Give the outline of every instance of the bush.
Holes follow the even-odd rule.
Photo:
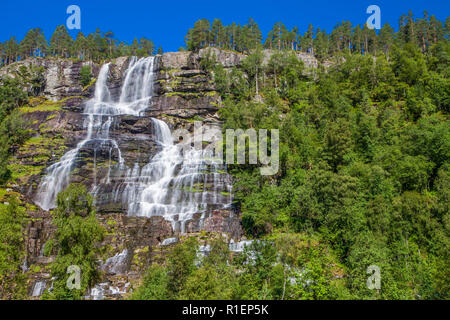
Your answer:
[[[81,84],[85,87],[90,84],[92,77],[91,67],[88,65],[86,65],[82,67],[80,71],[80,78]]]

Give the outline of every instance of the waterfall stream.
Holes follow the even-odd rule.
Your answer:
[[[113,184],[113,201],[124,204],[127,210],[128,215],[149,217],[154,216],[162,216],[181,232],[185,232],[185,224],[196,214],[202,214],[200,224],[208,208],[224,208],[231,204],[231,183],[225,182],[220,171],[224,170],[222,165],[204,161],[209,155],[205,151],[193,149],[186,151],[174,143],[171,131],[166,123],[157,119],[152,119],[154,138],[160,150],[142,167],[137,163],[130,167],[126,165],[117,141],[111,137],[110,132],[116,117],[124,115],[141,116],[143,111],[148,108],[153,94],[153,86],[155,74],[155,58],[151,57],[139,59],[132,57],[126,72],[118,101],[113,101],[108,86],[108,77],[110,70],[110,64],[102,65],[95,88],[95,96],[84,105],[86,138],[68,152],[56,163],[47,168],[46,176],[42,179],[35,197],[35,203],[45,210],[55,209],[56,195],[70,184],[70,175],[76,166],[82,148],[94,148],[94,185],[91,190],[94,196],[102,193],[106,186]],[[110,160],[107,176],[97,182],[96,167],[96,149],[109,149]],[[111,169],[113,165],[120,176],[115,183],[111,181]],[[114,152],[118,158],[117,163],[112,164],[110,155]]]

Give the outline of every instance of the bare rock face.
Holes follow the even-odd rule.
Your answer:
[[[305,67],[309,69],[313,69],[318,68],[319,64],[318,60],[314,57],[314,55],[302,52],[299,52],[295,54],[299,59],[300,60],[304,63]]]
[[[43,94],[46,98],[52,101],[58,101],[67,97],[81,96],[86,97],[92,94],[91,90],[82,90],[84,89],[80,82],[80,71],[83,66],[87,65],[91,66],[94,75],[98,73],[99,69],[98,65],[90,61],[75,61],[67,59],[53,58],[29,58],[25,60],[17,62],[6,67],[0,71],[0,75],[6,75],[11,77],[15,77],[15,73],[21,66],[30,67],[42,67],[44,70],[45,86]]]
[[[214,118],[221,104],[221,100],[219,95],[216,91],[214,82],[204,71],[200,70],[200,59],[207,53],[204,49],[198,53],[188,52],[166,53],[160,56],[159,65],[159,69],[156,86],[156,96],[152,101],[151,107],[147,111],[148,114],[155,117],[162,116],[171,116],[187,120],[197,118],[197,119]],[[228,67],[239,64],[241,56],[234,53],[212,48],[213,52],[217,55],[217,60]]]
[[[299,60],[303,62],[306,69],[314,69],[318,68],[319,64],[319,62],[314,56],[314,55],[302,52],[295,52],[295,54]],[[274,50],[267,49],[263,50],[263,64],[266,66],[272,56],[273,55],[280,52],[281,51],[275,50]]]
[[[49,239],[50,235],[54,233],[55,228],[51,223],[51,218],[49,213],[36,220],[29,223],[26,233],[27,233],[26,242],[27,255],[28,259],[27,264],[30,265],[37,263],[42,263],[47,264],[51,261],[45,256],[43,251],[45,242]]]
[[[180,70],[185,69],[189,69],[189,58],[191,54],[191,52],[186,51],[182,52],[171,52],[162,54],[160,63],[163,68],[172,69],[178,69]]]
[[[204,58],[208,55],[214,56],[217,62],[221,64],[224,68],[228,68],[240,65],[242,60],[246,58],[246,55],[231,51],[214,48],[204,48],[199,50],[198,59]]]
[[[201,59],[206,57],[209,55],[215,58],[215,60],[225,68],[230,68],[240,66],[242,62],[247,56],[247,55],[227,50],[212,47],[210,48],[206,48],[200,49],[198,53],[185,51],[186,52],[164,53],[161,57],[161,65],[162,69],[177,71],[199,69]],[[295,54],[304,64],[307,69],[315,69],[319,67],[320,63],[313,54],[301,52],[295,52]],[[271,56],[279,51],[275,50],[265,49],[263,51],[263,64],[267,64]]]
[[[175,52],[165,53],[161,55],[161,67],[164,69],[187,70],[198,69],[200,60],[205,57],[209,55],[214,56],[215,60],[219,63],[226,68],[230,68],[241,64],[242,60],[246,58],[246,55],[231,51],[212,47],[210,48],[205,48],[201,49],[197,52],[183,51],[185,52]]]
[[[196,69],[185,70],[169,69],[161,69],[158,75],[157,82],[157,95],[152,101],[151,108],[147,111],[154,116],[165,114],[186,119],[194,118],[196,116],[206,116],[209,114],[215,114],[219,107],[220,103],[220,98],[215,90],[215,86],[211,80],[203,71]]]
[[[192,221],[188,224],[188,228],[189,232],[198,232],[202,230],[213,233],[227,234],[233,239],[240,240],[243,234],[243,233],[239,216],[232,211],[228,210],[215,210],[210,213],[206,218]]]

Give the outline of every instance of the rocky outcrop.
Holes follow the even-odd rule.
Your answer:
[[[246,55],[242,54],[232,51],[215,48],[204,48],[200,49],[198,55],[195,57],[198,62],[203,58],[210,56],[212,57],[225,68],[229,68],[240,65],[242,61],[246,58]]]
[[[318,60],[316,59],[314,55],[302,52],[295,52],[295,54],[300,61],[302,61],[306,69],[314,69],[318,68],[320,64]],[[263,50],[263,65],[267,65],[271,57],[275,54],[281,52],[277,50],[264,49],[266,50]]]
[[[41,68],[43,77],[45,80],[43,95],[49,100],[54,101],[58,101],[64,98],[72,96],[90,96],[91,92],[88,90],[83,90],[83,87],[80,82],[80,70],[85,65],[91,65],[94,74],[98,72],[99,66],[89,61],[84,62],[80,61],[76,62],[68,59],[50,58],[29,58],[23,61],[20,61],[4,68],[0,71],[0,75],[4,76],[17,77],[17,72],[20,68],[25,67],[30,70],[32,68]]]
[[[211,215],[206,218],[203,223],[203,230],[208,232],[219,233],[225,233],[229,234],[232,239],[241,239],[242,235],[241,221],[238,216],[227,210],[216,210],[211,213]]]
[[[197,116],[202,118],[216,114],[220,104],[220,98],[216,91],[213,83],[209,77],[202,71],[197,69],[181,70],[171,68],[171,65],[161,65],[161,69],[158,75],[157,82],[157,96],[153,99],[151,107],[148,111],[151,116],[169,115],[185,119],[191,119]]]

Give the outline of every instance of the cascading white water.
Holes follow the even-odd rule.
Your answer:
[[[139,116],[148,106],[153,93],[155,59],[152,57],[140,59],[133,57],[126,72],[118,102],[113,102],[107,85],[109,70],[109,64],[104,65],[101,69],[95,89],[95,97],[86,103],[84,113],[86,117],[85,125],[87,136],[77,147],[64,155],[61,160],[47,169],[47,175],[40,184],[35,201],[40,207],[46,210],[54,208],[57,194],[70,183],[70,175],[82,148],[94,148],[94,171],[96,160],[97,148],[102,149],[109,148],[110,162],[107,177],[98,182],[95,172],[92,194],[100,195],[105,187],[114,183],[113,191],[114,197],[112,201],[122,203],[127,209],[128,215],[149,217],[154,216],[162,216],[181,231],[185,232],[185,223],[197,213],[205,213],[208,206],[222,207],[230,204],[231,185],[222,182],[221,188],[218,187],[220,174],[216,171],[224,169],[219,165],[205,162],[208,155],[202,150],[191,149],[187,151],[175,144],[170,130],[167,124],[160,120],[152,119],[155,140],[161,150],[142,168],[137,162],[131,167],[126,166],[117,141],[111,138],[110,130],[115,118],[121,115]],[[116,182],[111,182],[111,154],[113,150],[118,154]]]
[[[108,258],[105,262],[100,265],[100,269],[110,274],[122,274],[126,271],[127,265],[128,250],[126,249],[112,257]]]
[[[221,174],[216,172],[220,166],[206,161],[205,159],[210,158],[206,151],[193,148],[184,153],[179,145],[174,144],[172,135],[166,123],[157,119],[152,119],[155,130],[155,138],[162,148],[160,152],[154,156],[148,164],[142,168],[136,167],[128,171],[125,181],[125,188],[116,188],[116,200],[121,200],[117,197],[120,195],[122,201],[128,204],[128,211],[129,215],[150,217],[155,216],[162,216],[173,224],[174,229],[179,222],[179,230],[185,233],[185,222],[190,220],[197,213],[204,213],[209,205],[229,204],[230,200],[228,194],[232,190],[230,185],[224,185],[223,194],[219,192],[215,178]],[[212,184],[212,190],[208,190],[208,184]]]
[[[39,297],[43,294],[46,287],[46,281],[44,280],[40,281],[37,281],[34,285],[32,293],[32,297]]]
[[[85,106],[84,112],[86,119],[84,126],[87,131],[87,135],[85,139],[79,143],[76,147],[65,154],[60,161],[54,164],[47,169],[47,174],[40,184],[35,199],[35,203],[45,210],[49,210],[56,207],[56,198],[58,193],[66,188],[70,180],[70,175],[81,149],[94,140],[101,148],[106,145],[110,145],[110,150],[114,149],[118,151],[119,159],[119,163],[123,166],[123,160],[120,150],[116,141],[109,138],[110,134],[110,129],[114,116],[122,115],[126,114],[137,115],[148,106],[148,102],[151,97],[151,87],[147,83],[146,88],[133,96],[137,99],[130,102],[126,97],[130,95],[126,92],[128,88],[122,94],[123,98],[120,103],[113,103],[111,100],[111,95],[107,84],[110,64],[106,64],[101,67],[95,89],[95,93],[94,98],[88,101]],[[137,62],[135,58],[131,61],[129,71],[125,81],[131,82],[130,78],[146,79],[148,82],[152,83],[151,79],[154,57],[150,57],[142,59]],[[140,84],[145,82],[140,79]]]
[[[109,63],[101,68],[95,89],[95,97],[86,104],[85,112],[87,115],[87,121],[85,121],[85,126],[87,130],[87,135],[85,139],[79,143],[76,147],[65,154],[58,162],[47,168],[47,174],[41,182],[38,189],[35,199],[35,203],[45,210],[49,210],[55,208],[57,195],[61,191],[69,184],[70,174],[79,152],[92,138],[94,130],[99,130],[99,136],[107,136],[109,129],[108,120],[103,125],[102,119],[103,114],[109,114],[108,104],[107,103],[110,99],[110,93],[107,86],[107,82],[109,70]]]

